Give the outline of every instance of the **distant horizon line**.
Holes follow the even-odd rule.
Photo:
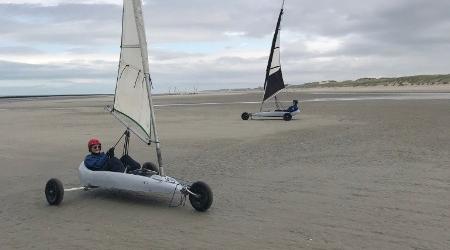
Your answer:
[[[9,95],[1,96],[0,94],[0,98],[20,98],[39,97],[56,97],[61,96],[59,97],[77,96],[104,96],[115,95],[113,94],[46,94],[44,95],[41,94],[37,95]]]
[[[14,95],[0,95],[0,99],[15,98],[21,98],[42,97],[70,97],[74,96],[75,97],[80,96],[78,97],[89,96],[114,96],[114,93],[95,93],[91,94],[40,94],[32,95],[34,94]],[[172,92],[156,93],[152,93],[153,96],[164,95],[192,95],[207,92],[213,92],[234,91],[245,91],[253,88],[243,88],[241,89],[228,89],[206,90],[201,90],[194,93],[195,92]],[[258,90],[258,88],[254,88],[253,90]]]
[[[450,77],[450,74],[420,74],[418,75],[405,76],[391,77],[367,77],[359,78],[355,80],[344,80],[340,81],[332,80],[319,81],[297,84],[286,84],[286,88],[309,88],[317,85],[317,87],[326,87],[326,85],[331,83],[339,85],[328,86],[331,87],[345,87],[344,85],[338,86],[343,83],[352,82],[354,83],[363,80],[412,80],[407,78],[432,77]],[[257,91],[262,91],[264,87],[260,86],[255,87],[229,88],[199,90],[189,91],[190,90],[182,91],[177,91],[171,92],[171,90],[163,92],[153,93],[151,94],[156,96],[161,95],[192,95],[209,92],[239,91],[246,91],[250,90]],[[115,94],[113,93],[96,93],[52,94],[16,94],[0,95],[0,99],[13,98],[18,98],[61,97],[68,97],[72,96],[76,97],[89,96],[112,96]],[[436,83],[439,84],[444,84],[449,82],[443,83]],[[379,83],[374,85],[381,85]],[[411,85],[417,85],[416,83]]]

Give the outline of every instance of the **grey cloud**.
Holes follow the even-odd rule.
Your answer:
[[[384,0],[370,1],[348,0],[343,1],[327,0],[286,0],[285,12],[282,25],[282,64],[284,75],[288,83],[301,83],[311,81],[332,79],[341,80],[370,76],[387,76],[436,73],[448,73],[450,69],[447,62],[450,40],[450,2],[446,0],[427,1],[423,0]],[[252,58],[229,56],[210,61],[205,59],[205,53],[190,53],[180,48],[176,50],[162,50],[160,46],[166,48],[167,43],[202,43],[223,42],[225,48],[236,49],[229,39],[240,39],[227,37],[225,32],[243,32],[243,38],[260,39],[272,35],[281,1],[265,0],[231,0],[227,1],[181,0],[165,1],[146,1],[144,9],[150,54],[150,68],[156,87],[165,92],[168,86],[194,86],[210,89],[232,87],[261,87],[268,54]],[[0,28],[0,55],[20,55],[45,53],[51,56],[51,49],[63,51],[70,54],[92,53],[118,47],[120,39],[121,5],[102,5],[62,4],[55,6],[0,4],[0,20],[3,24]],[[116,62],[100,62],[85,64],[77,62],[60,65],[31,65],[0,61],[0,80],[34,79],[67,82],[80,77],[109,83],[116,75]],[[307,51],[304,41],[319,36],[345,41],[338,49],[323,52]],[[303,38],[295,42],[286,40],[284,35],[288,32]],[[330,60],[320,61],[327,56]],[[103,67],[93,67],[94,63]]]
[[[4,61],[0,61],[0,72],[1,80],[14,80],[18,79],[25,80],[43,80],[47,79],[51,80],[66,79],[89,78],[95,79],[110,78],[114,78],[115,72],[110,62],[96,62],[97,66],[102,63],[105,64],[107,69],[103,69],[99,67],[94,67],[91,65],[86,65],[74,63],[58,64],[43,64],[39,65]]]
[[[39,49],[27,46],[6,46],[4,47],[0,47],[0,55],[22,55],[37,54],[41,54],[44,53],[40,50]]]
[[[49,44],[89,44],[102,43],[109,40],[116,39],[120,39],[120,28],[121,16],[121,11],[120,7],[112,5],[76,5],[76,4],[52,6],[28,5],[26,4],[19,5],[7,4],[0,4],[0,20],[3,24],[0,28],[2,34],[1,41],[6,39],[20,43],[26,43],[35,42]]]
[[[204,56],[204,54],[200,53],[194,53],[180,52],[166,51],[159,49],[158,49],[151,50],[152,54],[148,57],[150,57],[150,61],[156,61],[156,62],[160,61],[164,61],[176,59],[182,59],[191,58],[193,59],[200,56]]]

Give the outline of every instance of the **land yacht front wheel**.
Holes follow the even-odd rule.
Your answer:
[[[213,196],[212,192],[210,188],[206,183],[199,181],[197,181],[191,185],[189,189],[192,193],[189,194],[189,199],[192,206],[192,207],[198,211],[203,212],[209,209],[212,204],[213,200]]]
[[[45,188],[45,192],[46,198],[49,204],[52,205],[58,205],[62,202],[64,194],[64,189],[61,181],[55,178],[51,178],[47,183]]]
[[[246,112],[244,112],[244,114],[243,112],[241,116],[242,120],[248,120],[250,116],[250,114]]]

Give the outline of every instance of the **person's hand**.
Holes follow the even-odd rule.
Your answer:
[[[106,154],[108,156],[111,158],[114,157],[114,147],[113,147],[109,149]]]

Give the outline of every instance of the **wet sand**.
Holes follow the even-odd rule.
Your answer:
[[[0,189],[0,249],[280,249],[447,249],[450,244],[450,127],[450,98],[429,96],[425,98],[395,98],[409,93],[328,93],[298,92],[303,112],[290,122],[275,120],[241,121],[240,114],[244,111],[257,111],[259,93],[155,97],[157,121],[167,174],[188,181],[203,180],[210,185],[214,193],[214,203],[207,213],[195,212],[188,202],[184,207],[168,207],[169,198],[146,194],[113,190],[96,190],[67,193],[60,207],[47,206],[43,191],[45,183],[51,177],[59,178],[67,188],[79,185],[77,169],[87,150],[86,141],[95,135],[101,138],[105,148],[115,143],[124,129],[102,107],[112,102],[112,97],[69,98],[31,98],[24,100],[0,99]],[[154,148],[146,147],[136,140],[131,141],[132,156],[140,161],[155,160]],[[175,104],[215,103],[207,105],[191,105],[169,106]],[[367,95],[380,98],[363,100]]]

